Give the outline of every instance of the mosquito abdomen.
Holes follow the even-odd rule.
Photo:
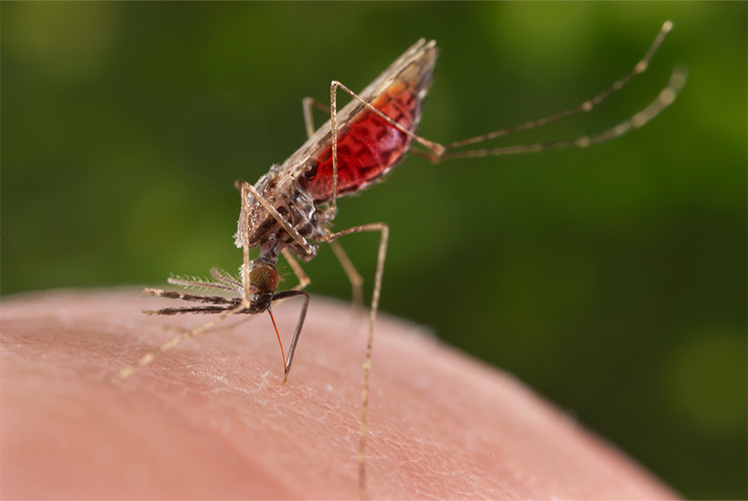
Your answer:
[[[363,189],[380,178],[402,159],[410,146],[411,138],[375,113],[364,108],[347,124],[341,128],[338,139],[338,196],[354,192]],[[382,93],[372,101],[371,105],[404,128],[415,133],[420,115],[422,100],[431,82],[430,68],[425,72],[404,72]],[[316,204],[332,199],[332,160],[330,143],[315,159],[318,165],[314,176],[309,178],[310,187]],[[433,65],[433,58],[419,63]],[[411,77],[406,80],[402,77]]]

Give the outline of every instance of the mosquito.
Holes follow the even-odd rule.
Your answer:
[[[148,315],[217,314],[216,318],[193,330],[183,332],[114,375],[113,380],[122,380],[181,342],[204,333],[229,317],[241,314],[252,315],[268,312],[280,342],[271,307],[275,302],[302,296],[303,302],[287,356],[281,343],[284,370],[282,385],[287,381],[311,298],[304,289],[311,281],[297,261],[307,262],[316,257],[320,244],[330,244],[352,283],[354,300],[361,298],[362,280],[337,241],[342,237],[356,233],[373,232],[380,234],[364,364],[358,459],[359,495],[367,499],[365,452],[372,344],[379,304],[389,233],[389,226],[383,222],[366,224],[335,232],[329,226],[337,215],[337,198],[363,190],[380,180],[409,152],[435,163],[449,159],[529,153],[553,149],[583,148],[621,136],[629,130],[643,126],[673,102],[686,80],[686,70],[678,66],[674,69],[668,83],[655,100],[635,115],[612,128],[571,140],[481,149],[453,150],[550,123],[571,115],[588,112],[645,70],[674,24],[667,20],[643,57],[633,69],[596,96],[578,106],[542,119],[449,144],[435,143],[416,134],[424,98],[433,80],[433,70],[438,51],[434,41],[419,40],[358,95],[334,79],[330,87],[329,121],[315,130],[312,117],[313,106],[328,112],[327,107],[311,98],[302,101],[308,140],[281,165],[275,165],[253,185],[241,179],[234,184],[241,194],[241,210],[234,244],[243,250],[243,261],[237,276],[215,269],[211,270],[212,279],[175,277],[167,280],[174,285],[233,294],[235,296],[192,294],[149,288],[144,290],[144,295],[183,300],[197,305],[144,310]],[[276,266],[282,254],[300,282],[290,290],[278,291],[279,277]],[[337,109],[337,90],[342,90],[353,98],[345,107]],[[258,250],[258,256],[250,259],[250,251]]]

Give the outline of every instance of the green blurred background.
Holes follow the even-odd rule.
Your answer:
[[[436,38],[441,50],[420,130],[427,139],[449,142],[555,113],[588,99],[628,71],[644,53],[666,18],[676,26],[648,71],[593,114],[509,138],[495,145],[574,137],[608,127],[639,110],[656,96],[678,62],[689,66],[690,80],[677,102],[652,123],[617,140],[590,149],[431,164],[411,157],[380,185],[358,197],[341,200],[337,228],[385,220],[392,228],[382,299],[383,311],[430,326],[440,338],[513,374],[624,450],[688,498],[742,498],[746,497],[746,311],[747,3],[250,3],[3,3],[2,10],[2,295],[57,288],[163,284],[170,273],[204,275],[212,265],[236,271],[241,257],[232,240],[239,209],[234,179],[257,180],[273,162],[281,162],[305,140],[300,100],[307,95],[325,101],[333,78],[359,91],[419,37]],[[307,267],[314,294],[350,299],[350,285],[328,247]],[[375,264],[377,235],[359,235],[341,241],[367,282],[367,303]]]

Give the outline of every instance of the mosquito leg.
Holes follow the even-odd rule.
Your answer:
[[[282,251],[283,256],[285,257],[290,267],[291,267],[299,282],[292,290],[298,291],[303,289],[308,286],[311,282],[310,278],[304,271],[288,249],[289,248],[284,248]]]
[[[331,87],[331,107],[330,105],[331,123],[332,153],[331,151],[333,169],[333,182],[332,199],[330,205],[330,216],[329,220],[333,219],[337,213],[337,138],[338,134],[337,127],[337,115],[336,92],[336,81],[333,81]]]
[[[362,293],[363,279],[357,271],[345,252],[343,248],[337,240],[328,242],[344,270],[350,281],[352,286],[352,293],[354,308],[359,308],[363,307],[363,295]]]
[[[313,135],[315,130],[313,121],[312,106],[314,101],[312,97],[307,97],[302,100],[302,104],[304,117],[304,121],[307,134],[307,138],[309,138]]]
[[[557,114],[510,128],[500,130],[479,136],[444,145],[447,150],[482,142],[517,132],[527,130],[547,124],[568,116],[585,112],[589,112],[609,96],[622,88],[632,79],[646,70],[652,58],[674,26],[671,21],[666,21],[661,28],[655,39],[642,59],[635,65],[633,69],[595,97],[574,108],[569,109]]]
[[[308,139],[314,134],[315,130],[313,118],[313,108],[314,106],[328,115],[330,114],[330,108],[324,104],[311,97],[305,97],[302,101],[305,125]]]
[[[355,227],[340,232],[328,234],[324,241],[331,242],[341,237],[355,233],[377,231],[381,233],[375,277],[370,316],[370,325],[364,365],[364,378],[362,396],[362,407],[358,461],[359,465],[359,493],[362,499],[367,499],[365,469],[365,452],[369,388],[369,380],[374,329],[379,305],[384,267],[389,234],[389,227],[384,223],[374,223]]]
[[[672,103],[685,84],[688,72],[682,67],[676,67],[671,76],[669,83],[660,93],[657,98],[644,109],[628,119],[614,127],[593,135],[583,136],[573,140],[565,140],[553,142],[519,145],[489,149],[482,149],[448,153],[438,156],[430,152],[413,148],[409,151],[434,163],[444,160],[460,158],[469,158],[538,152],[551,149],[583,148],[619,137],[631,129],[641,127],[654,118],[664,109]]]

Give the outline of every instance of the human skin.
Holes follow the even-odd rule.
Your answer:
[[[157,317],[142,315],[140,309],[176,305],[174,301],[139,296],[135,289],[108,291],[61,291],[8,298],[1,303],[0,494],[2,498],[183,498],[349,499],[358,497],[357,459],[366,321],[352,317],[351,307],[313,297],[288,382],[283,388],[281,356],[269,316],[261,315],[232,328],[217,330],[185,342],[118,384],[107,378],[175,335],[175,329],[195,328],[211,318],[203,316]],[[366,463],[369,495],[373,498],[608,499],[672,499],[678,496],[630,459],[528,389],[514,377],[476,361],[434,339],[417,326],[382,315],[377,323],[372,365]],[[286,343],[295,326],[301,301],[291,300],[274,307],[274,315]]]

